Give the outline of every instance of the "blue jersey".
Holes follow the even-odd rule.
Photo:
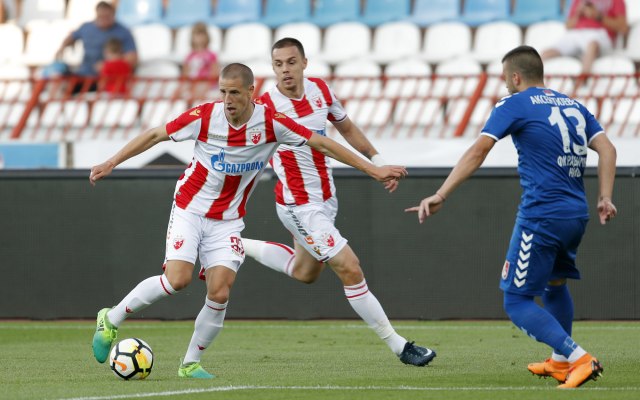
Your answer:
[[[529,88],[524,91],[504,98],[497,103],[481,133],[499,140],[510,134],[518,153],[518,170],[523,191],[518,216],[522,218],[588,218],[588,209],[582,177],[585,169],[587,154],[587,146],[596,135],[603,133],[603,129],[596,119],[582,104],[558,92],[542,88]]]
[[[72,33],[73,40],[82,40],[84,51],[84,57],[77,71],[77,75],[88,76],[97,76],[99,72],[95,70],[95,64],[104,59],[103,54],[105,44],[111,38],[118,38],[122,43],[122,48],[124,53],[136,51],[136,47],[134,39],[129,29],[117,22],[106,30],[99,28],[93,21],[82,24],[76,31]]]

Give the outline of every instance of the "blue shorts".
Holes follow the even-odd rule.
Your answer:
[[[502,273],[500,287],[504,291],[524,295],[541,296],[550,280],[567,278],[574,279],[580,279],[580,273],[575,265],[576,252],[584,233],[588,219],[531,219],[517,218],[514,228]]]

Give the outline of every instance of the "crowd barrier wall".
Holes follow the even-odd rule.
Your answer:
[[[161,273],[167,224],[175,182],[182,169],[150,169],[146,170],[116,170],[112,176],[91,188],[87,170],[38,171],[0,171],[0,257],[3,276],[0,294],[0,318],[56,319],[61,318],[94,318],[98,309],[115,304],[142,279]],[[336,223],[360,259],[369,286],[392,319],[484,319],[505,318],[498,285],[521,191],[515,169],[483,168],[452,195],[441,212],[420,225],[415,215],[402,212],[439,187],[449,169],[412,169],[396,193],[387,194],[379,184],[352,170],[336,169],[336,183],[341,207]],[[578,319],[640,319],[640,168],[619,168],[614,197],[620,215],[608,225],[600,226],[595,215],[597,180],[594,169],[588,169],[585,179],[592,217],[577,258],[584,279],[570,283]],[[304,285],[247,259],[241,268],[231,296],[227,316],[231,318],[290,319],[357,318],[344,296],[341,284],[333,273],[326,269],[314,285]],[[249,202],[244,237],[291,243],[291,238],[278,221],[274,208],[273,179],[268,174]],[[191,285],[183,291],[148,308],[135,317],[167,319],[194,319],[205,298],[205,284],[195,278]]]

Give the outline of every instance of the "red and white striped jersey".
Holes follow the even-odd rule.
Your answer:
[[[284,115],[257,103],[249,121],[241,127],[234,127],[228,121],[224,113],[224,104],[219,102],[201,104],[185,112],[172,121],[166,124],[166,130],[173,141],[195,140],[194,153],[192,161],[178,181],[176,187],[174,197],[177,206],[187,211],[213,219],[228,220],[243,217],[246,211],[246,203],[254,189],[256,181],[264,171],[264,167],[280,143],[294,147],[304,145],[313,133]]]
[[[307,146],[298,147],[285,145],[280,145],[272,160],[271,164],[279,179],[275,189],[277,204],[294,204],[298,205],[316,202],[323,202],[335,195],[335,188],[329,158],[320,152]],[[319,134],[326,135],[326,121],[339,122],[347,117],[345,110],[330,88],[322,79],[314,78],[304,78],[304,96],[300,99],[292,99],[284,95],[275,87],[262,95],[260,99],[262,103],[286,115],[302,125]]]

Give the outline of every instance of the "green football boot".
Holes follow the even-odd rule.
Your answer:
[[[117,327],[114,327],[109,321],[107,317],[107,313],[111,308],[104,308],[97,313],[97,325],[95,334],[94,334],[92,346],[94,356],[99,363],[104,363],[108,357],[112,344],[117,337]]]
[[[192,363],[187,365],[180,365],[178,372],[178,376],[182,378],[210,379],[215,378],[215,375],[209,373],[203,369],[200,363]]]

